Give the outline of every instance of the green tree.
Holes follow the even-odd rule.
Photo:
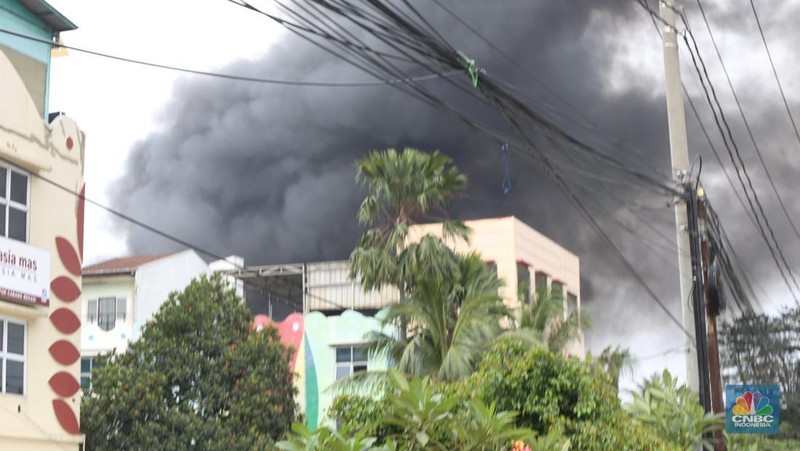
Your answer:
[[[388,374],[385,395],[380,399],[348,396],[340,397],[332,407],[330,414],[341,422],[339,437],[335,441],[342,442],[351,436],[377,446],[370,449],[414,450],[418,449],[435,450],[457,449],[462,450],[501,450],[510,449],[514,441],[528,444],[535,450],[567,449],[565,437],[555,434],[539,439],[533,431],[515,424],[516,412],[498,410],[494,404],[486,405],[480,398],[466,399],[453,393],[445,394],[442,389],[445,385],[431,385],[429,378],[414,377],[410,381],[400,372],[391,369]],[[327,431],[312,434],[300,427],[295,427],[295,431],[286,443],[278,444],[286,449],[327,449],[317,444],[335,435]],[[288,441],[306,448],[289,448]],[[352,416],[353,408],[362,412]]]
[[[627,369],[630,370],[632,362],[632,359],[629,350],[618,347],[607,346],[601,353],[596,360],[610,377],[614,387],[619,387],[619,379],[622,372]]]
[[[769,316],[765,314],[747,314],[725,323],[720,328],[721,359],[724,366],[733,370],[732,377],[726,377],[728,383],[758,384],[779,384],[781,388],[781,423],[788,425],[781,430],[781,437],[800,439],[800,306],[792,309],[786,309],[777,316]]]
[[[683,450],[692,450],[700,446],[710,450],[714,449],[713,442],[713,432],[724,427],[724,414],[705,413],[700,404],[696,401],[697,395],[684,385],[678,385],[677,379],[672,376],[667,369],[660,375],[655,375],[640,386],[640,391],[632,393],[633,401],[625,406],[635,419],[653,429],[662,437],[675,443]]]
[[[503,331],[502,321],[512,319],[512,312],[503,302],[498,293],[502,283],[485,265],[478,254],[471,253],[464,255],[456,255],[457,265],[455,272],[444,276],[425,275],[417,279],[405,302],[394,304],[387,308],[384,321],[389,324],[401,321],[409,325],[410,336],[406,339],[392,335],[377,333],[368,335],[373,353],[388,355],[400,371],[416,376],[429,376],[438,380],[457,380],[474,372],[485,351]]]
[[[518,412],[515,423],[520,427],[529,427],[541,435],[556,430],[561,431],[569,440],[573,450],[654,450],[673,449],[669,441],[661,439],[644,426],[635,423],[623,409],[611,380],[598,364],[587,357],[587,361],[553,352],[541,347],[531,347],[518,340],[501,340],[487,352],[476,373],[466,379],[451,386],[461,398],[479,397],[488,403],[495,403],[498,409]]]
[[[453,165],[450,158],[438,152],[428,153],[406,147],[401,154],[393,149],[372,152],[357,162],[357,181],[366,188],[367,194],[357,213],[359,223],[368,227],[350,257],[351,276],[358,279],[366,290],[380,289],[388,285],[398,287],[402,301],[407,287],[415,276],[421,273],[442,274],[447,271],[451,271],[454,264],[451,253],[442,252],[444,246],[438,238],[427,236],[415,243],[409,243],[409,228],[432,213],[442,214],[449,200],[458,192],[466,189],[466,177]],[[468,229],[459,221],[443,221],[443,237],[459,237],[467,240]]]
[[[546,345],[552,352],[563,352],[567,346],[575,340],[580,338],[582,331],[591,326],[587,316],[575,310],[565,315],[564,296],[562,291],[549,289],[551,290],[538,290],[536,294],[528,304],[521,302],[520,320],[518,329],[523,335],[527,333],[533,340],[537,340]],[[520,294],[525,292],[528,288],[523,285],[520,289]],[[524,298],[520,295],[520,299]]]
[[[218,277],[210,279],[204,277],[189,284],[183,292],[171,294],[150,322],[145,325],[139,339],[131,344],[125,353],[107,355],[100,358],[101,365],[93,373],[92,385],[84,394],[82,402],[82,427],[90,449],[185,449],[193,446],[197,449],[248,449],[263,448],[284,435],[295,416],[293,376],[289,369],[290,351],[281,344],[277,330],[268,326],[258,332],[252,330],[250,311]]]

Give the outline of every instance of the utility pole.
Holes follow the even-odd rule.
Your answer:
[[[706,317],[707,313],[705,300],[706,296],[704,263],[702,247],[702,231],[700,225],[700,197],[696,188],[689,182],[686,186],[686,190],[689,194],[688,227],[691,244],[692,283],[692,302],[696,341],[697,361],[699,376],[699,398],[705,412],[711,412],[712,408],[710,393],[710,378],[708,348],[706,325]]]
[[[676,14],[671,4],[660,1],[660,10],[666,89],[673,184],[676,188],[682,189],[686,185],[689,168],[689,160],[682,86],[681,80],[676,23]],[[691,250],[688,231],[687,201],[676,197],[674,205],[677,234],[678,266],[680,279],[680,295],[683,327],[691,336],[686,338],[687,351],[686,358],[686,379],[688,387],[698,393],[700,388],[697,355],[694,312],[689,303],[692,292],[692,271]]]
[[[717,327],[717,316],[723,308],[720,290],[719,281],[715,279],[717,295],[713,301],[709,295],[711,279],[710,256],[710,247],[706,229],[706,221],[708,210],[707,201],[703,188],[699,187],[697,191],[700,232],[702,236],[702,263],[704,280],[706,281],[705,288],[707,331],[707,344],[711,403],[712,411],[717,414],[724,412]],[[722,430],[717,430],[714,434],[714,451],[723,451],[727,449]]]

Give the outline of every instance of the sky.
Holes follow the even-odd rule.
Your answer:
[[[466,219],[514,214],[581,257],[583,304],[594,324],[588,335],[588,347],[596,353],[608,345],[621,345],[642,358],[623,383],[624,387],[666,366],[682,374],[681,332],[670,323],[540,170],[511,159],[512,193],[502,195],[502,158],[496,144],[452,118],[390,88],[320,88],[273,86],[187,75],[70,52],[69,57],[53,59],[50,110],[69,113],[87,134],[85,175],[88,197],[221,255],[242,254],[249,265],[346,258],[359,232],[354,216],[361,194],[354,183],[353,160],[373,149],[410,146],[447,153],[469,177],[469,195],[453,203],[451,214]],[[442,1],[611,136],[642,151],[649,164],[668,168],[669,154],[660,42],[645,12],[633,0],[556,2],[509,0],[500,7],[480,1]],[[66,44],[125,57],[195,69],[277,79],[338,82],[368,81],[372,78],[287,33],[263,17],[221,0],[50,1],[81,28],[63,35]],[[739,98],[790,216],[800,224],[797,143],[784,110],[747,0],[708,1],[704,3]],[[737,202],[687,105],[690,152],[703,157],[703,183],[742,259],[758,280],[765,312],[792,302],[767,252]],[[687,13],[721,99],[776,234],[791,265],[800,264],[800,244],[780,210],[747,137],[694,2],[687,2]],[[676,316],[680,316],[674,253],[655,251],[611,222],[611,215],[627,225],[641,228],[629,211],[610,203],[597,187],[585,184],[581,192],[586,202],[606,209],[606,217],[597,209],[599,220]],[[87,206],[86,263],[127,254],[175,250],[181,247]],[[790,106],[800,115],[797,29],[783,18],[799,14],[796,2],[756,2]],[[557,104],[520,71],[433,4],[414,2],[457,48],[465,49],[490,74],[501,78],[525,94]],[[674,236],[674,216],[664,201],[631,191],[638,209],[668,240]],[[699,86],[684,48],[682,73],[689,95],[702,107]],[[707,128],[713,123],[708,109],[701,109]],[[627,151],[612,147],[608,150],[629,158]]]

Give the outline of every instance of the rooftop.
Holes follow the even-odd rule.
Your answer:
[[[111,275],[115,275],[133,273],[141,266],[168,256],[173,254],[166,253],[164,254],[156,254],[132,256],[122,257],[108,260],[92,265],[83,268],[83,276]]]
[[[19,0],[20,3],[52,28],[54,32],[70,31],[77,29],[77,26],[44,0]]]

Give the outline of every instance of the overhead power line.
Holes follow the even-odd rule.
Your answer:
[[[47,177],[31,171],[30,175],[43,181],[56,188],[105,211],[125,221],[140,227],[161,237],[199,253],[215,259],[231,263],[236,269],[241,270],[246,269],[246,267],[230,261],[225,257],[201,247],[132,217],[126,214],[100,203],[77,192]],[[304,293],[308,296],[313,297],[343,310],[347,310],[347,307],[321,296],[311,293]],[[264,288],[241,279],[244,284],[263,292]],[[12,161],[0,156],[0,161],[13,165]],[[275,279],[276,283],[286,286],[286,283],[279,279]]]
[[[789,105],[781,83],[768,45],[765,36],[762,25],[755,7],[753,0],[750,0],[750,4],[757,23],[760,35],[768,57],[774,77],[778,86],[785,108],[791,122],[794,132],[799,144],[800,144],[800,133]]]
[[[458,73],[461,71],[451,71],[447,73],[438,73],[412,77],[387,80],[342,83],[332,82],[297,81],[263,78],[205,71],[168,65],[113,55],[79,47],[71,46],[12,31],[7,29],[0,28],[0,32],[20,38],[49,45],[56,48],[63,48],[104,58],[129,63],[173,71],[191,74],[231,80],[266,84],[307,87],[349,88],[360,87],[370,87],[438,79]]]
[[[752,143],[773,192],[777,199],[780,206],[796,237],[800,240],[800,232],[794,221],[790,215],[770,173],[758,144],[751,129],[749,122],[746,117],[740,101],[732,82],[713,33],[704,9],[701,0],[696,0],[717,56],[739,112],[745,126],[748,135]],[[783,99],[794,127],[794,121],[784,96]],[[683,15],[684,22],[688,28],[688,22]],[[798,135],[798,142],[800,142],[800,135]],[[776,81],[778,75],[775,71]],[[781,94],[783,97],[783,91],[781,87]],[[797,129],[795,125],[795,133],[797,133]],[[756,19],[758,22],[758,17],[756,14]],[[778,84],[780,88],[780,80]],[[767,47],[768,56],[769,51]],[[770,62],[772,62],[771,55]]]
[[[788,263],[775,236],[774,230],[770,224],[748,172],[716,93],[715,89],[708,75],[707,69],[691,30],[687,25],[688,34],[684,34],[684,41],[690,53],[694,67],[700,79],[707,101],[711,107],[714,114],[715,121],[743,189],[751,209],[754,213],[762,237],[766,242],[783,278],[796,302],[798,298],[789,280],[790,277],[799,291],[800,287],[791,267]],[[689,41],[690,36],[694,45],[694,51]],[[681,15],[685,23],[685,16]],[[769,237],[765,232],[769,230]]]
[[[378,40],[401,56],[428,70],[460,69],[471,78],[469,85],[462,76],[444,80],[456,90],[491,107],[513,131],[509,145],[514,152],[540,166],[567,196],[581,214],[615,252],[636,280],[684,333],[689,334],[600,226],[560,175],[568,167],[558,165],[550,154],[573,153],[582,163],[593,169],[604,168],[616,171],[617,177],[629,177],[629,187],[657,187],[662,195],[685,197],[683,192],[669,183],[638,171],[616,158],[578,139],[504,90],[473,61],[454,48],[437,33],[431,32],[432,26],[424,20],[416,9],[407,2],[398,3],[375,0],[360,2],[332,0],[326,2],[296,1],[327,12],[319,16],[324,23],[307,23],[308,27],[317,26],[316,36],[331,29],[330,23],[335,21],[329,14],[340,17]],[[408,87],[407,93],[437,108],[453,114],[470,126],[495,138],[507,134],[478,122],[469,114],[442,99],[441,90],[433,93],[414,83],[393,86],[398,89]],[[381,57],[370,57],[371,64],[368,70],[377,70],[386,75],[396,73],[397,67]],[[362,56],[354,45],[346,49],[357,57]],[[342,46],[342,35],[339,39],[327,45],[333,47]],[[291,12],[291,8],[279,3]]]

